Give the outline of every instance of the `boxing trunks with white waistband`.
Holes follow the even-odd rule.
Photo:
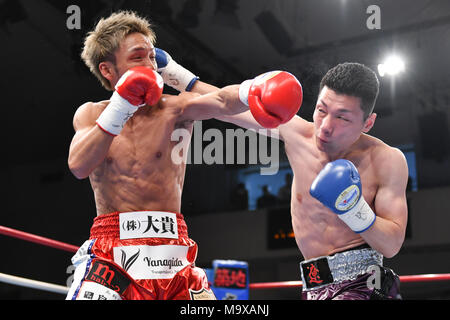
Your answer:
[[[95,218],[91,230],[90,239],[86,241],[72,258],[72,262],[75,266],[73,281],[66,299],[71,300],[196,300],[204,299],[211,300],[215,299],[204,270],[194,266],[197,255],[197,243],[188,237],[187,227],[183,216],[179,213],[152,211],[140,211],[136,212],[113,213],[101,215]]]
[[[401,299],[399,277],[390,269],[382,266],[383,260],[382,255],[366,244],[361,246],[330,255],[316,258],[301,262],[300,267],[303,285],[302,290],[302,299],[307,300],[374,300]]]

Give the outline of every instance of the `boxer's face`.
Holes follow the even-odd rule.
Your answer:
[[[111,62],[102,62],[99,67],[102,73],[110,82],[113,88],[124,73],[132,67],[141,66],[146,66],[154,70],[158,69],[155,58],[155,49],[150,39],[141,33],[132,33],[124,38],[121,43],[119,48],[115,53],[115,63]]]
[[[376,114],[371,114],[365,121],[363,111],[360,105],[360,98],[351,96],[338,94],[334,91],[325,86],[320,93],[313,116],[315,128],[315,134],[316,144],[319,150],[329,154],[335,154],[346,150],[360,137],[361,133],[369,131],[372,127],[376,118]]]

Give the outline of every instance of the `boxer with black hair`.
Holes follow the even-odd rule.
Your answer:
[[[401,151],[368,134],[375,122],[377,114],[373,112],[379,90],[379,82],[375,73],[369,68],[359,63],[342,63],[330,69],[321,80],[320,89],[313,116],[313,123],[296,116],[286,123],[275,123],[270,109],[264,108],[235,115],[220,115],[215,118],[249,129],[255,130],[276,127],[276,132],[262,131],[273,137],[279,137],[284,143],[286,153],[294,174],[291,195],[291,216],[296,242],[305,260],[301,264],[301,275],[303,282],[303,299],[323,299],[347,300],[360,299],[400,299],[398,276],[390,269],[383,266],[383,257],[391,258],[399,252],[404,240],[408,213],[405,193],[408,179],[408,169],[405,157]],[[377,286],[371,285],[372,277],[378,277]]]

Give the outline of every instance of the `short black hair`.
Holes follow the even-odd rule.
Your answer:
[[[326,86],[339,94],[343,94],[356,97],[361,99],[361,108],[364,113],[364,121],[372,113],[379,93],[379,81],[374,71],[362,64],[358,63],[347,62],[345,63],[339,64],[328,71],[322,79],[320,83],[320,93],[325,86]]]

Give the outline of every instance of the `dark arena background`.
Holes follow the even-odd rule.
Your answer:
[[[4,230],[8,228],[63,242],[78,247],[87,239],[96,210],[89,179],[77,180],[70,171],[67,162],[70,143],[74,134],[72,122],[75,110],[86,101],[108,100],[111,93],[104,90],[79,57],[84,38],[100,18],[120,9],[133,10],[150,20],[157,35],[156,47],[164,49],[180,64],[193,71],[203,81],[219,87],[236,84],[270,70],[286,70],[295,75],[303,85],[304,101],[298,115],[311,122],[322,75],[338,63],[350,61],[359,62],[376,71],[380,81],[380,93],[375,109],[377,120],[370,134],[401,150],[407,159],[409,171],[407,194],[409,214],[405,241],[399,253],[383,262],[402,276],[450,273],[450,58],[450,0],[383,1],[349,0],[116,0],[67,1],[63,0],[0,0],[1,75],[0,80],[2,112],[1,130],[3,139],[0,166],[3,187],[0,244],[0,273],[65,286],[72,277],[71,258],[74,253],[12,236]],[[188,225],[190,237],[198,243],[197,266],[210,270],[214,260],[236,260],[248,263],[249,300],[301,300],[299,285],[252,288],[254,283],[301,281],[299,265],[303,258],[294,240],[290,214],[290,186],[292,173],[281,141],[276,147],[279,157],[277,174],[261,176],[260,171],[268,163],[250,161],[251,148],[246,144],[245,162],[231,164],[196,162],[187,165],[182,202],[182,212]],[[405,281],[401,286],[403,300],[450,300],[450,280],[432,281]],[[0,300],[63,300],[65,295],[3,282],[0,286]],[[193,139],[191,148],[206,148],[210,142],[201,135],[210,128],[224,132],[238,127],[216,120],[201,121],[200,138]],[[177,94],[174,90],[166,86],[165,93]]]

